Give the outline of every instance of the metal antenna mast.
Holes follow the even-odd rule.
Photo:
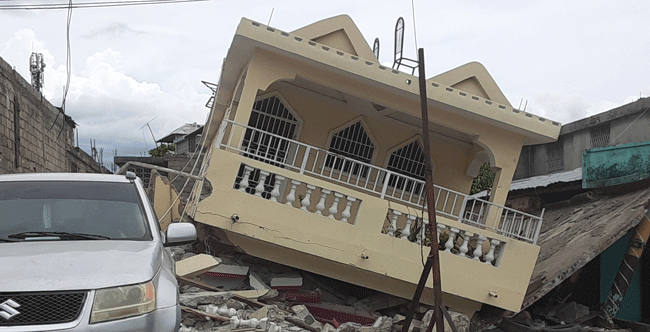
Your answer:
[[[156,140],[152,130],[149,124],[154,120],[158,117],[157,116],[155,117],[146,123],[141,127],[137,130],[142,130],[146,125],[149,129],[151,134],[154,141],[155,148],[156,147],[158,147],[158,144]]]
[[[42,53],[31,52],[30,61],[31,83],[32,85],[37,91],[42,92],[44,81],[44,74],[43,76],[45,66]]]

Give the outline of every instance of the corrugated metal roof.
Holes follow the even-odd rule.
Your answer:
[[[531,188],[543,187],[547,186],[551,184],[562,182],[570,182],[580,180],[582,180],[582,168],[577,168],[577,169],[570,171],[558,173],[554,173],[540,176],[533,177],[512,181],[510,191],[526,189]]]
[[[156,142],[171,143],[175,140],[173,139],[180,136],[185,136],[189,134],[202,127],[202,125],[198,125],[195,121],[195,123],[187,123],[171,132],[171,133],[160,139]]]

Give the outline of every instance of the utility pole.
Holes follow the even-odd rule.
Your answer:
[[[427,280],[430,272],[432,273],[434,302],[434,314],[426,332],[431,332],[435,323],[437,332],[444,332],[444,326],[442,312],[442,296],[438,244],[436,210],[435,209],[435,196],[433,184],[433,167],[431,161],[431,157],[428,122],[428,111],[425,74],[424,65],[424,51],[421,47],[418,51],[418,62],[419,84],[422,123],[423,141],[423,149],[425,164],[425,186],[428,216],[429,220],[430,248],[430,252],[412,301],[409,306],[405,322],[403,326],[403,332],[408,332],[415,310],[418,305]]]

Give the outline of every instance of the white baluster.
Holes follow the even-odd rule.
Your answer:
[[[495,257],[494,258],[494,253],[496,248],[500,243],[500,241],[496,239],[492,239],[490,242],[490,247],[489,251],[485,257],[485,263],[487,264],[491,264]]]
[[[312,185],[307,184],[306,186],[307,190],[303,199],[301,202],[301,210],[306,211],[308,211],[308,208],[311,204],[311,195],[313,190],[317,188],[316,187]]]
[[[249,186],[250,185],[249,181],[249,177],[252,170],[253,172],[253,168],[249,166],[245,165],[244,166],[244,172],[243,177],[239,184],[240,186],[238,190],[244,192],[246,192],[246,190]]]
[[[231,318],[230,316],[230,328],[233,329],[240,328],[238,327],[259,328],[266,329],[267,324],[268,322],[268,318],[263,318],[260,320],[254,318],[247,320],[240,319],[236,316],[232,316]]]
[[[221,306],[223,307],[218,307],[214,305],[208,305],[205,311],[210,314],[214,314],[223,316],[230,317],[237,315],[237,310],[233,309],[234,308],[229,308],[225,305]]]
[[[468,247],[469,241],[471,237],[472,233],[467,231],[465,231],[463,235],[464,239],[462,246],[460,248],[460,254],[461,256],[465,256],[468,251],[469,248]]]
[[[291,185],[290,192],[287,196],[285,205],[289,206],[293,206],[293,202],[295,201],[296,197],[295,195],[297,187],[298,186],[302,183],[301,182],[296,180],[291,180]]]
[[[346,205],[343,212],[342,213],[342,217],[341,221],[344,222],[348,222],[348,220],[351,216],[351,206],[356,200],[357,199],[349,196],[346,196]]]
[[[331,195],[331,191],[323,188],[321,188],[321,197],[317,205],[316,206],[316,212],[314,212],[318,215],[323,215],[322,212],[325,208],[325,203],[327,196]]]
[[[481,255],[483,254],[482,247],[484,241],[488,238],[482,235],[479,235],[477,239],[477,243],[476,248],[473,253],[474,255],[474,260],[480,260]]]
[[[408,238],[411,234],[411,228],[413,223],[416,219],[416,216],[408,214],[406,224],[403,230],[401,235],[401,239],[404,239],[408,240]]]
[[[255,188],[255,196],[262,197],[262,194],[265,190],[264,184],[265,184],[266,179],[270,174],[269,172],[262,170],[260,170],[259,181],[256,187]]]
[[[278,198],[280,195],[280,187],[283,182],[284,182],[285,178],[285,177],[282,176],[277,174],[275,176],[274,187],[272,191],[271,192],[271,201],[278,202],[282,200],[281,197],[279,200]]]
[[[442,233],[442,232],[446,227],[445,225],[438,223],[437,224],[437,238],[439,245],[440,243],[440,237]]]
[[[451,252],[451,249],[453,249],[456,236],[459,233],[459,229],[452,227],[450,227],[449,237],[448,240],[445,245],[445,252]]]
[[[419,244],[423,244],[422,243],[426,237],[425,235],[427,231],[428,223],[428,221],[424,219],[421,219],[422,223],[421,224],[420,231],[417,236],[417,241],[415,241]]]
[[[340,199],[343,198],[343,195],[339,193],[335,192],[334,193],[334,200],[332,205],[329,209],[329,213],[330,213],[328,217],[335,220],[336,219],[336,215],[338,212],[338,207]]]
[[[388,228],[388,235],[393,236],[395,236],[395,232],[397,229],[397,222],[398,218],[403,214],[401,212],[394,210],[392,210],[392,213],[391,222]]]

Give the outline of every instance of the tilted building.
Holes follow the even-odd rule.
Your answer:
[[[201,200],[194,194],[189,214],[198,222],[221,229],[230,243],[256,256],[410,299],[423,269],[422,256],[427,256],[429,239],[422,230],[428,219],[424,208],[425,194],[418,78],[381,64],[351,19],[344,15],[323,20],[289,33],[242,18],[223,64],[215,101],[202,135],[209,150],[202,169],[213,190],[210,196]],[[542,220],[540,213],[528,214],[503,207],[522,146],[551,142],[557,139],[561,124],[513,108],[484,67],[472,62],[426,80],[439,238],[443,251],[440,256],[444,305],[471,314],[485,303],[512,311],[519,311],[540,248],[535,243]],[[481,165],[488,160],[497,173],[488,201],[469,196],[470,186]],[[431,279],[422,300],[431,304]]]

